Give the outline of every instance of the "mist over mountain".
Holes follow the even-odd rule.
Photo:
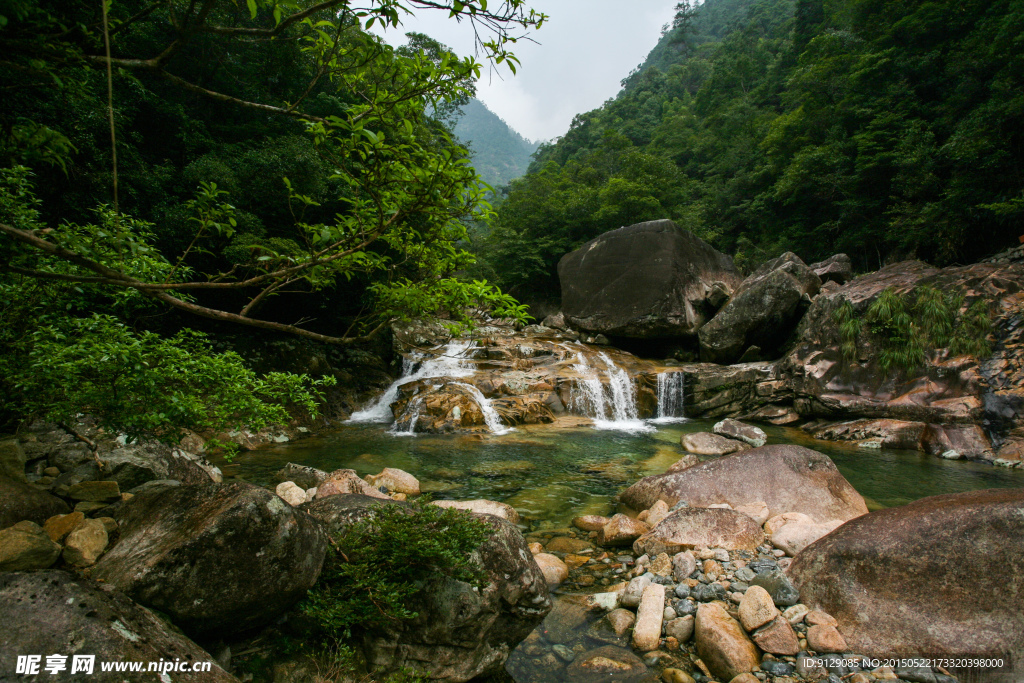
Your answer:
[[[474,98],[463,109],[463,114],[458,120],[454,129],[457,137],[469,147],[475,169],[485,181],[495,187],[506,185],[512,180],[523,175],[530,164],[531,156],[539,146],[541,142],[531,142],[512,129],[506,122],[487,108],[485,104]]]

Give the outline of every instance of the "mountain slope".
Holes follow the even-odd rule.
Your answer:
[[[512,180],[524,174],[530,162],[530,158],[539,145],[522,137],[503,120],[487,108],[485,104],[474,98],[463,109],[463,114],[458,120],[454,129],[459,140],[468,145],[471,153],[473,166],[485,181],[495,187],[506,185]]]

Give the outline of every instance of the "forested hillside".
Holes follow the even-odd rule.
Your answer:
[[[473,166],[484,181],[495,187],[505,185],[524,174],[539,143],[531,142],[520,135],[475,97],[462,107],[462,115],[457,119],[454,129],[456,137],[468,147]]]
[[[557,298],[556,264],[563,254],[602,232],[647,219],[672,218],[749,267],[789,249],[811,262],[845,250],[862,271],[894,258],[916,257],[941,265],[971,261],[1017,242],[1024,214],[1024,3],[1013,0],[709,0],[696,7],[681,3],[674,23],[641,67],[625,79],[619,96],[599,109],[577,116],[568,132],[554,144],[542,147],[527,176],[517,181],[499,211],[491,240],[480,247],[500,281],[520,296]]]

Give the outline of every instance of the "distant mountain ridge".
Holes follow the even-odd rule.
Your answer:
[[[539,146],[541,142],[531,142],[514,130],[503,120],[487,108],[485,104],[474,98],[463,109],[463,114],[456,123],[454,131],[459,140],[470,148],[473,166],[484,181],[495,187],[506,185],[512,180],[523,175],[530,164],[531,156]]]

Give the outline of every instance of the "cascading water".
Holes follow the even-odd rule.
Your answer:
[[[570,407],[573,411],[591,418],[596,429],[625,431],[630,432],[653,431],[638,416],[635,387],[627,372],[615,364],[613,360],[604,352],[599,352],[598,356],[605,366],[603,372],[589,364],[582,349],[577,355],[577,361],[573,368],[581,376],[574,381],[570,395]]]
[[[447,377],[458,378],[470,376],[474,371],[467,363],[469,351],[475,346],[473,341],[453,341],[446,345],[439,355],[424,360],[415,372],[411,372],[417,357],[403,359],[403,374],[374,402],[362,410],[354,412],[346,422],[353,423],[384,423],[391,422],[393,418],[390,406],[396,400],[400,386],[411,382],[436,377]]]
[[[514,430],[501,423],[500,418],[497,412],[493,407],[492,402],[482,394],[477,387],[470,384],[456,382],[455,385],[465,389],[479,406],[483,415],[486,425],[493,434],[498,435],[506,434]]]
[[[685,376],[683,372],[657,373],[657,386],[658,416],[652,421],[659,423],[685,421],[684,400],[684,386]]]

